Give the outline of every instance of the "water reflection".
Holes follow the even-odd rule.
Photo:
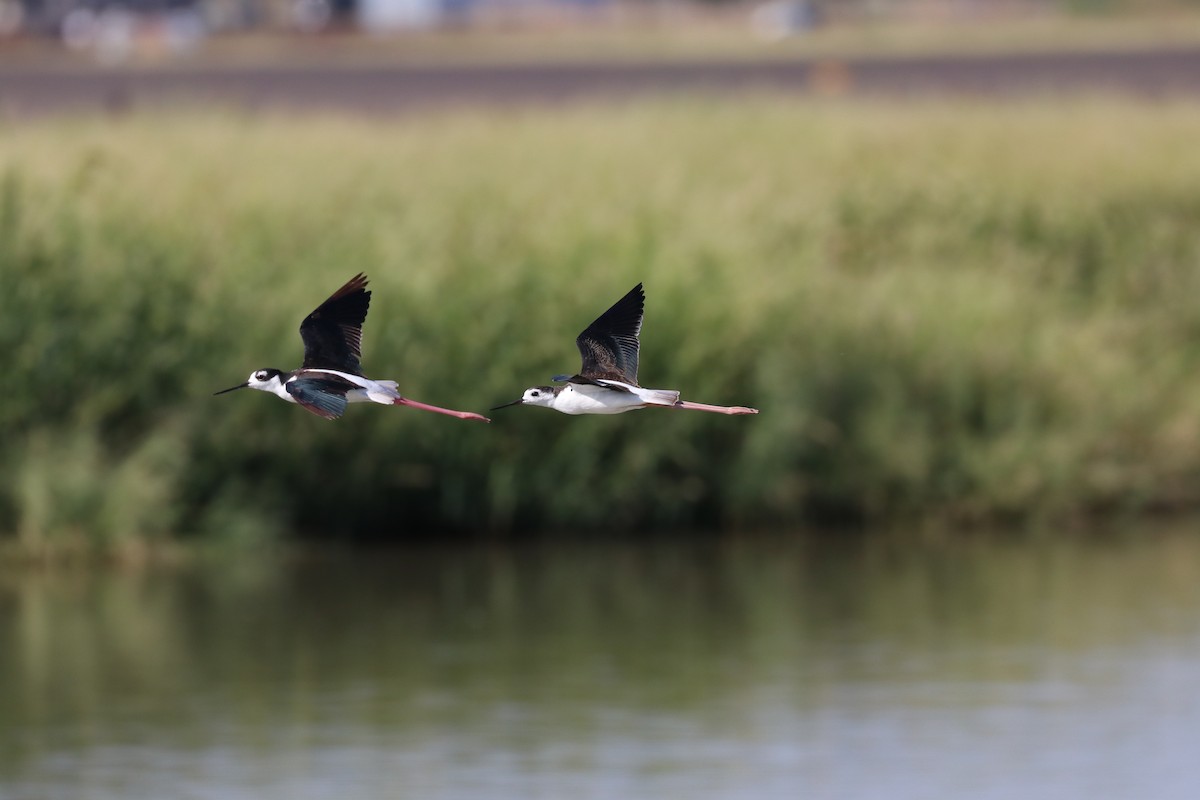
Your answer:
[[[138,572],[24,571],[0,575],[0,797],[440,798],[795,797],[875,798],[1148,796],[1196,797],[1192,737],[1200,727],[1200,530],[1109,537],[969,538],[946,544],[759,538],[719,543],[609,544],[375,552]]]

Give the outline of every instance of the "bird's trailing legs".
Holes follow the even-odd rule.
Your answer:
[[[750,415],[759,414],[758,410],[750,407],[732,406],[721,406],[680,400],[668,407],[677,409],[702,411],[732,415]]]
[[[490,423],[490,419],[477,413],[453,410],[423,403],[403,397],[399,397],[393,401],[393,405],[402,405],[418,409],[446,415],[462,419],[478,420]]]

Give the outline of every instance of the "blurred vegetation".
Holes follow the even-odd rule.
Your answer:
[[[416,536],[543,531],[555,536],[692,526],[744,526],[912,518],[963,521],[1065,517],[1103,510],[1194,507],[1200,499],[1200,105],[1101,99],[999,104],[693,101],[380,120],[170,114],[12,124],[0,142],[0,344],[11,380],[0,408],[0,532],[25,553],[89,549],[131,553],[181,536],[242,543],[293,534],[398,540]],[[364,338],[365,370],[418,400],[482,411],[579,364],[573,336],[638,280],[647,286],[641,381],[702,402],[758,406],[758,418],[648,410],[610,418],[571,418],[543,409],[503,409],[488,427],[405,409],[357,406],[333,424],[255,392],[211,397],[262,366],[297,367],[299,319],[358,270],[370,274],[374,296]]]

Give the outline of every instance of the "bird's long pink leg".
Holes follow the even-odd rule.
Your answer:
[[[679,409],[704,411],[724,414],[729,415],[752,415],[760,413],[757,409],[747,407],[735,406],[723,406],[706,404],[680,400],[670,407]]]
[[[419,402],[403,397],[394,400],[394,405],[402,405],[418,409],[451,416],[461,419],[479,420],[490,423],[490,419],[477,413],[453,410]]]

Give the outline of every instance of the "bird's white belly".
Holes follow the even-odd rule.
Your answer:
[[[643,407],[646,403],[636,395],[599,386],[576,384],[567,384],[555,399],[554,408],[560,412],[573,415],[594,414],[616,414]]]

